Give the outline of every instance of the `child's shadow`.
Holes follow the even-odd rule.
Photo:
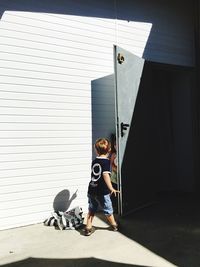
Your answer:
[[[70,194],[69,190],[65,189],[58,193],[54,199],[53,203],[53,207],[54,211],[67,211],[70,206],[72,202],[77,196],[77,190],[71,197],[70,199]]]

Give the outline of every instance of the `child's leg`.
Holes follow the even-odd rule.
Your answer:
[[[114,213],[118,213],[118,197],[113,194],[111,196],[112,206],[113,204]],[[116,190],[118,190],[118,185],[116,183],[112,183],[113,188]]]
[[[98,203],[95,198],[96,197],[90,196],[88,196],[88,203],[89,205],[87,217],[86,226],[87,229],[91,229],[92,228],[92,224],[95,212],[96,212],[98,207]]]
[[[103,207],[104,213],[110,225],[116,228],[117,231],[117,224],[114,217],[113,213],[113,209],[112,202],[110,196],[110,194],[106,195],[104,195],[103,198],[102,202],[103,200],[104,204],[103,202]]]
[[[92,222],[94,217],[94,213],[93,213],[89,211],[87,215],[86,227],[87,229],[91,229],[92,227]]]
[[[108,221],[110,224],[110,225],[115,226],[117,226],[117,223],[116,222],[113,214],[109,215],[106,215],[106,217]]]

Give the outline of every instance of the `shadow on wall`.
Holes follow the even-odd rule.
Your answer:
[[[114,78],[114,74],[110,74],[112,75],[105,76],[101,78],[94,80],[91,82],[92,104],[92,144],[94,144],[96,140],[97,139],[101,137],[105,137],[110,139],[111,133],[115,133],[115,95]],[[93,149],[93,159],[96,155]]]
[[[4,265],[1,266],[4,267],[36,267],[34,266],[41,267],[47,266],[50,267],[70,267],[74,266],[79,267],[88,267],[92,266],[111,267],[144,267],[146,266],[137,265],[133,265],[121,263],[112,262],[94,258],[90,258],[70,259],[50,259],[30,258],[24,259],[25,260],[8,264]]]
[[[67,15],[88,17],[103,18],[115,21],[117,17],[118,20],[129,24],[134,23],[147,23],[152,25],[152,28],[144,42],[137,40],[135,41],[140,43],[139,48],[144,50],[142,54],[145,59],[155,61],[155,58],[160,58],[163,62],[173,61],[173,57],[175,57],[173,50],[173,39],[177,29],[182,34],[178,34],[176,39],[176,47],[177,51],[179,45],[181,49],[186,49],[186,60],[190,60],[190,64],[193,64],[193,60],[188,59],[190,52],[187,47],[182,47],[183,43],[192,42],[194,40],[187,40],[181,30],[182,28],[188,33],[192,34],[193,29],[191,17],[193,16],[193,13],[191,1],[185,1],[183,6],[181,0],[166,2],[165,6],[163,5],[163,1],[158,1],[154,0],[150,1],[142,0],[144,1],[128,0],[96,1],[88,0],[84,2],[80,0],[76,1],[67,0],[69,1],[58,0],[55,2],[47,0],[37,2],[21,0],[15,1],[1,0],[0,7],[0,16],[1,18],[6,11],[12,12],[16,11],[23,12],[34,12],[52,14],[60,14]],[[179,60],[182,64],[182,58],[176,58],[176,64]],[[170,46],[171,52],[169,51],[169,44],[172,44],[172,49]],[[123,36],[122,39],[117,41],[123,43]],[[176,13],[180,15],[178,21]],[[143,35],[146,30],[142,29]],[[180,13],[180,6],[183,7]],[[161,23],[160,18],[162,18],[163,23]],[[181,57],[185,58],[182,53]],[[126,9],[128,5],[130,8]],[[166,27],[166,21],[168,22]]]
[[[68,210],[72,202],[77,196],[77,191],[79,190],[76,190],[75,194],[74,192],[70,199],[70,194],[69,190],[65,189],[66,190],[63,190],[57,194],[53,202],[53,205],[54,211],[63,211],[63,212]]]

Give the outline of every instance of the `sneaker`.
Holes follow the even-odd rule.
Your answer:
[[[89,236],[93,233],[92,228],[85,228],[84,233],[85,231],[85,236]]]
[[[111,225],[112,232],[113,231],[115,232],[118,231],[118,225]]]

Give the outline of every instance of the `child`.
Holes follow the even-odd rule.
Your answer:
[[[116,137],[113,133],[111,136],[111,151],[110,155],[111,169],[111,179],[112,185],[114,189],[118,190],[118,186],[117,171],[117,152],[116,141]],[[111,196],[111,200],[113,204],[114,212],[118,212],[118,202],[116,198],[116,197]]]
[[[85,235],[88,236],[92,234],[92,222],[95,214],[98,209],[99,205],[103,208],[104,213],[108,220],[113,230],[116,231],[118,230],[116,221],[113,215],[113,210],[112,203],[110,197],[111,194],[114,194],[115,196],[118,191],[113,188],[110,178],[110,161],[108,158],[110,150],[111,145],[109,141],[105,138],[99,138],[95,143],[95,149],[97,156],[92,163],[91,180],[88,187],[88,201],[89,205],[86,225],[85,230]]]
[[[111,175],[111,182],[112,182],[115,189],[117,188],[117,160],[116,143],[116,137],[115,135],[111,135],[112,145],[110,160],[111,162],[111,170],[112,168]]]

